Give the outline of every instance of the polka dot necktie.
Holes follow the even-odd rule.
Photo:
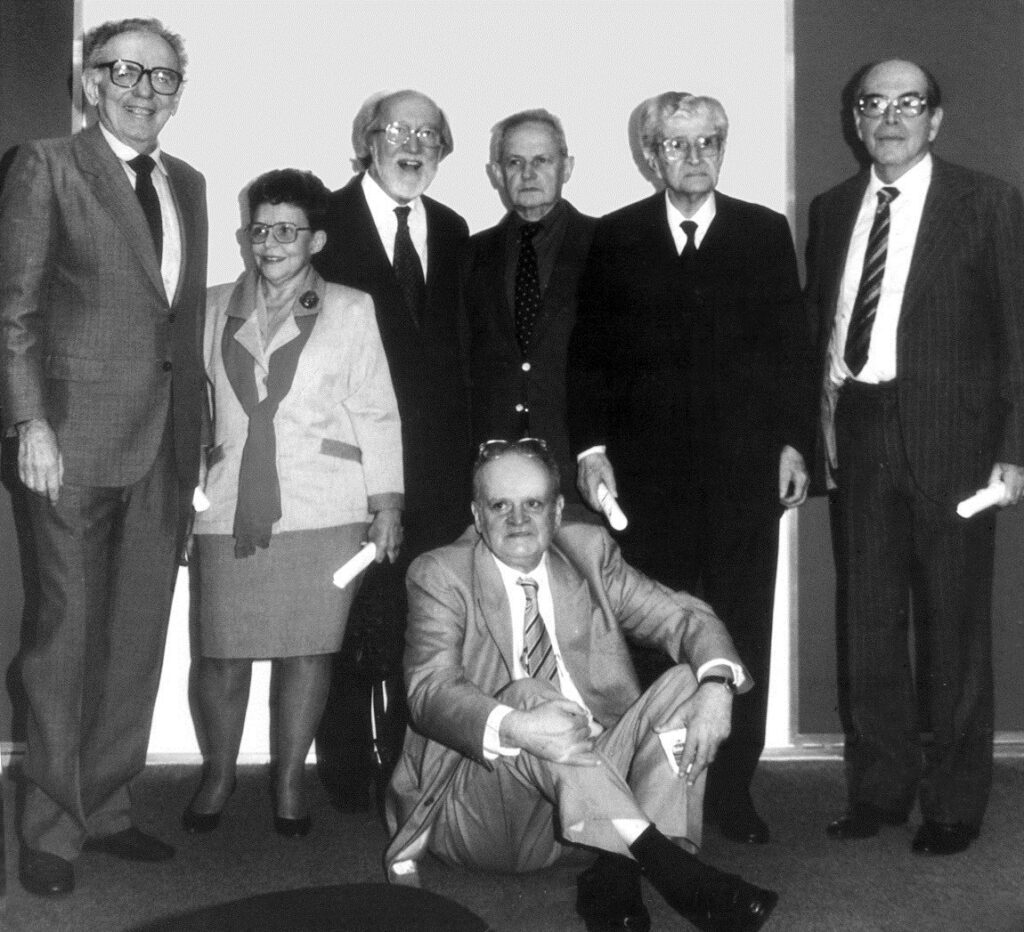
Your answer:
[[[407,306],[416,321],[420,322],[424,308],[426,293],[425,280],[421,262],[410,235],[408,219],[411,208],[401,205],[394,210],[398,220],[398,225],[394,243],[393,268]]]
[[[525,223],[520,229],[520,246],[515,279],[514,300],[514,319],[516,335],[521,352],[524,357],[528,355],[534,324],[541,305],[541,293],[537,257],[533,241],[542,226],[538,223]]]

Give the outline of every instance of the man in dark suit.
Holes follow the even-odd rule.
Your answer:
[[[580,876],[577,908],[591,930],[650,928],[640,889],[641,871],[676,910],[705,929],[757,930],[767,918],[778,896],[713,869],[693,856],[700,844],[703,771],[728,731],[733,692],[749,690],[748,677],[722,624],[705,604],[682,592],[675,593],[628,567],[608,534],[591,524],[563,525],[558,467],[543,441],[529,439],[482,444],[474,471],[473,526],[455,543],[421,556],[408,571],[410,614],[405,663],[413,725],[390,787],[387,816],[392,837],[385,858],[392,882],[418,884],[417,862],[428,849],[447,862],[491,870],[521,872],[547,867],[575,848],[596,849],[600,857]],[[642,695],[626,647],[626,636],[664,649],[676,664]],[[662,743],[683,727],[686,736]]]
[[[813,394],[810,351],[792,241],[784,216],[716,192],[729,123],[719,101],[671,91],[646,101],[640,110],[640,141],[649,165],[666,190],[600,219],[581,288],[578,322],[570,346],[569,431],[579,458],[579,489],[588,503],[597,508],[600,483],[618,498],[631,523],[621,542],[626,558],[644,572],[674,588],[701,592],[724,622],[757,685],[736,703],[732,733],[709,772],[705,814],[729,839],[751,843],[767,842],[770,832],[751,802],[750,785],[764,743],[774,590],[780,514],[804,501],[808,481],[803,454],[813,443]]]
[[[562,187],[570,178],[574,165],[560,120],[545,110],[527,110],[505,118],[492,129],[489,175],[509,212],[497,226],[471,236],[466,265],[464,297],[469,322],[472,428],[475,441],[530,436],[544,438],[560,465],[565,498],[575,501],[575,461],[569,450],[565,406],[567,345],[575,322],[578,286],[596,221],[581,214],[562,197]]]
[[[1016,504],[1024,488],[1024,211],[1019,192],[999,180],[944,162],[929,153],[943,116],[938,85],[921,67],[895,59],[866,68],[859,82],[853,116],[873,167],[816,198],[811,205],[807,297],[819,327],[823,443],[838,495],[839,544],[845,551],[847,600],[845,626],[852,733],[847,736],[848,811],[827,828],[836,839],[874,836],[883,823],[903,824],[917,796],[924,820],[911,845],[918,854],[949,854],[964,850],[978,833],[991,783],[993,716],[990,613],[995,519],[991,510],[965,521],[956,514],[957,503],[985,485],[1000,488],[997,505]],[[918,666],[915,684],[907,643],[912,586]],[[922,750],[919,732],[930,731],[933,740]]]
[[[368,292],[372,297],[401,417],[405,490],[404,541],[396,563],[379,563],[367,571],[350,614],[347,641],[338,657],[331,691],[316,743],[320,775],[334,802],[345,810],[366,809],[374,773],[373,745],[369,712],[374,684],[387,677],[388,714],[378,721],[377,749],[386,775],[400,751],[406,716],[400,668],[406,614],[404,576],[411,560],[420,553],[455,539],[465,526],[471,456],[465,347],[467,340],[460,309],[458,268],[469,233],[465,221],[449,208],[423,195],[454,144],[445,114],[429,98],[412,90],[371,97],[353,123],[353,146],[362,171],[332,195],[326,246],[313,261],[323,277]]]
[[[32,640],[21,648],[21,671],[29,707],[19,874],[25,889],[43,896],[74,889],[73,861],[83,848],[129,859],[157,861],[173,856],[173,848],[139,830],[131,819],[128,783],[144,766],[176,570],[198,473],[201,426],[207,406],[200,345],[205,297],[207,230],[204,179],[193,168],[159,150],[158,133],[178,107],[186,62],[181,40],[155,20],[133,19],[102,25],[85,36],[83,85],[100,123],[74,137],[23,145],[7,179],[0,207],[1,404],[5,429],[17,430],[19,476],[28,489],[34,563],[41,574],[39,611]]]

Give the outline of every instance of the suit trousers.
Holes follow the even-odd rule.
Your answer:
[[[695,854],[701,842],[704,774],[691,787],[672,771],[654,726],[679,699],[695,692],[697,682],[688,666],[671,668],[627,710],[619,722],[596,738],[595,746],[603,765],[591,768],[550,762],[525,752],[497,759],[490,768],[466,757],[459,763],[433,827],[429,848],[445,862],[493,871],[526,872],[547,867],[582,846],[630,856],[628,847],[612,824],[612,819],[638,819],[654,822],[662,833],[677,840]],[[512,684],[497,697],[510,706],[526,709],[560,695],[552,684],[525,678]]]
[[[918,489],[905,453],[900,424],[898,395],[894,385],[868,386],[850,382],[841,391],[836,414],[839,503],[846,537],[847,597],[845,643],[852,733],[847,736],[848,790],[850,804],[867,803],[899,816],[908,813],[918,795],[924,819],[980,826],[991,785],[993,738],[993,685],[991,655],[991,605],[995,519],[990,510],[966,521],[956,515],[954,501],[932,501]],[[916,650],[913,659],[908,645],[911,597]]]
[[[179,484],[169,428],[153,465],[141,479],[126,487],[91,487],[65,482],[55,505],[43,496],[27,493],[32,549],[41,582],[36,624],[19,657],[28,708],[22,840],[29,848],[75,859],[86,837],[100,837],[131,826],[129,782],[144,768],[179,554],[192,492]]]
[[[629,508],[630,528],[619,541],[626,561],[671,589],[690,591],[707,601],[725,625],[754,683],[752,690],[734,697],[732,730],[709,770],[707,793],[708,817],[743,803],[764,747],[769,684],[772,625],[779,529],[779,509],[772,503],[745,503],[720,494],[680,488],[674,483],[642,482],[632,494],[625,480],[618,485]],[[641,658],[641,663],[656,664],[648,658]]]

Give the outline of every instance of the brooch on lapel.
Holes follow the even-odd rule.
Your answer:
[[[299,303],[303,308],[308,310],[316,307],[319,303],[319,298],[315,291],[311,290],[308,290],[299,297]]]

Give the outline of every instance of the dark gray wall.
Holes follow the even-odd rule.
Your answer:
[[[9,150],[27,139],[66,135],[71,129],[72,107],[69,81],[72,69],[73,0],[0,0],[0,155],[6,168]],[[15,533],[15,514],[19,514],[17,491],[11,496],[14,447],[7,441],[3,442],[0,463],[3,487],[0,491],[0,672],[6,677],[7,689],[0,689],[0,741],[21,737],[22,722],[12,714],[11,697],[17,695],[17,679],[10,673],[19,643],[25,592],[34,586],[34,574],[26,566],[24,579]]]
[[[802,252],[807,230],[807,210],[812,197],[857,171],[857,155],[844,141],[840,101],[843,87],[862,63],[896,56],[916,61],[933,71],[942,89],[945,117],[934,150],[949,160],[998,175],[1024,188],[1024,2],[1017,0],[794,0],[796,205],[797,250]],[[836,710],[835,665],[834,582],[825,503],[818,498],[801,511],[798,656],[799,672],[798,732],[829,733],[841,731]],[[1018,674],[1024,664],[1024,509],[1006,510],[999,518],[994,624],[998,730],[1024,730],[1024,679]]]

